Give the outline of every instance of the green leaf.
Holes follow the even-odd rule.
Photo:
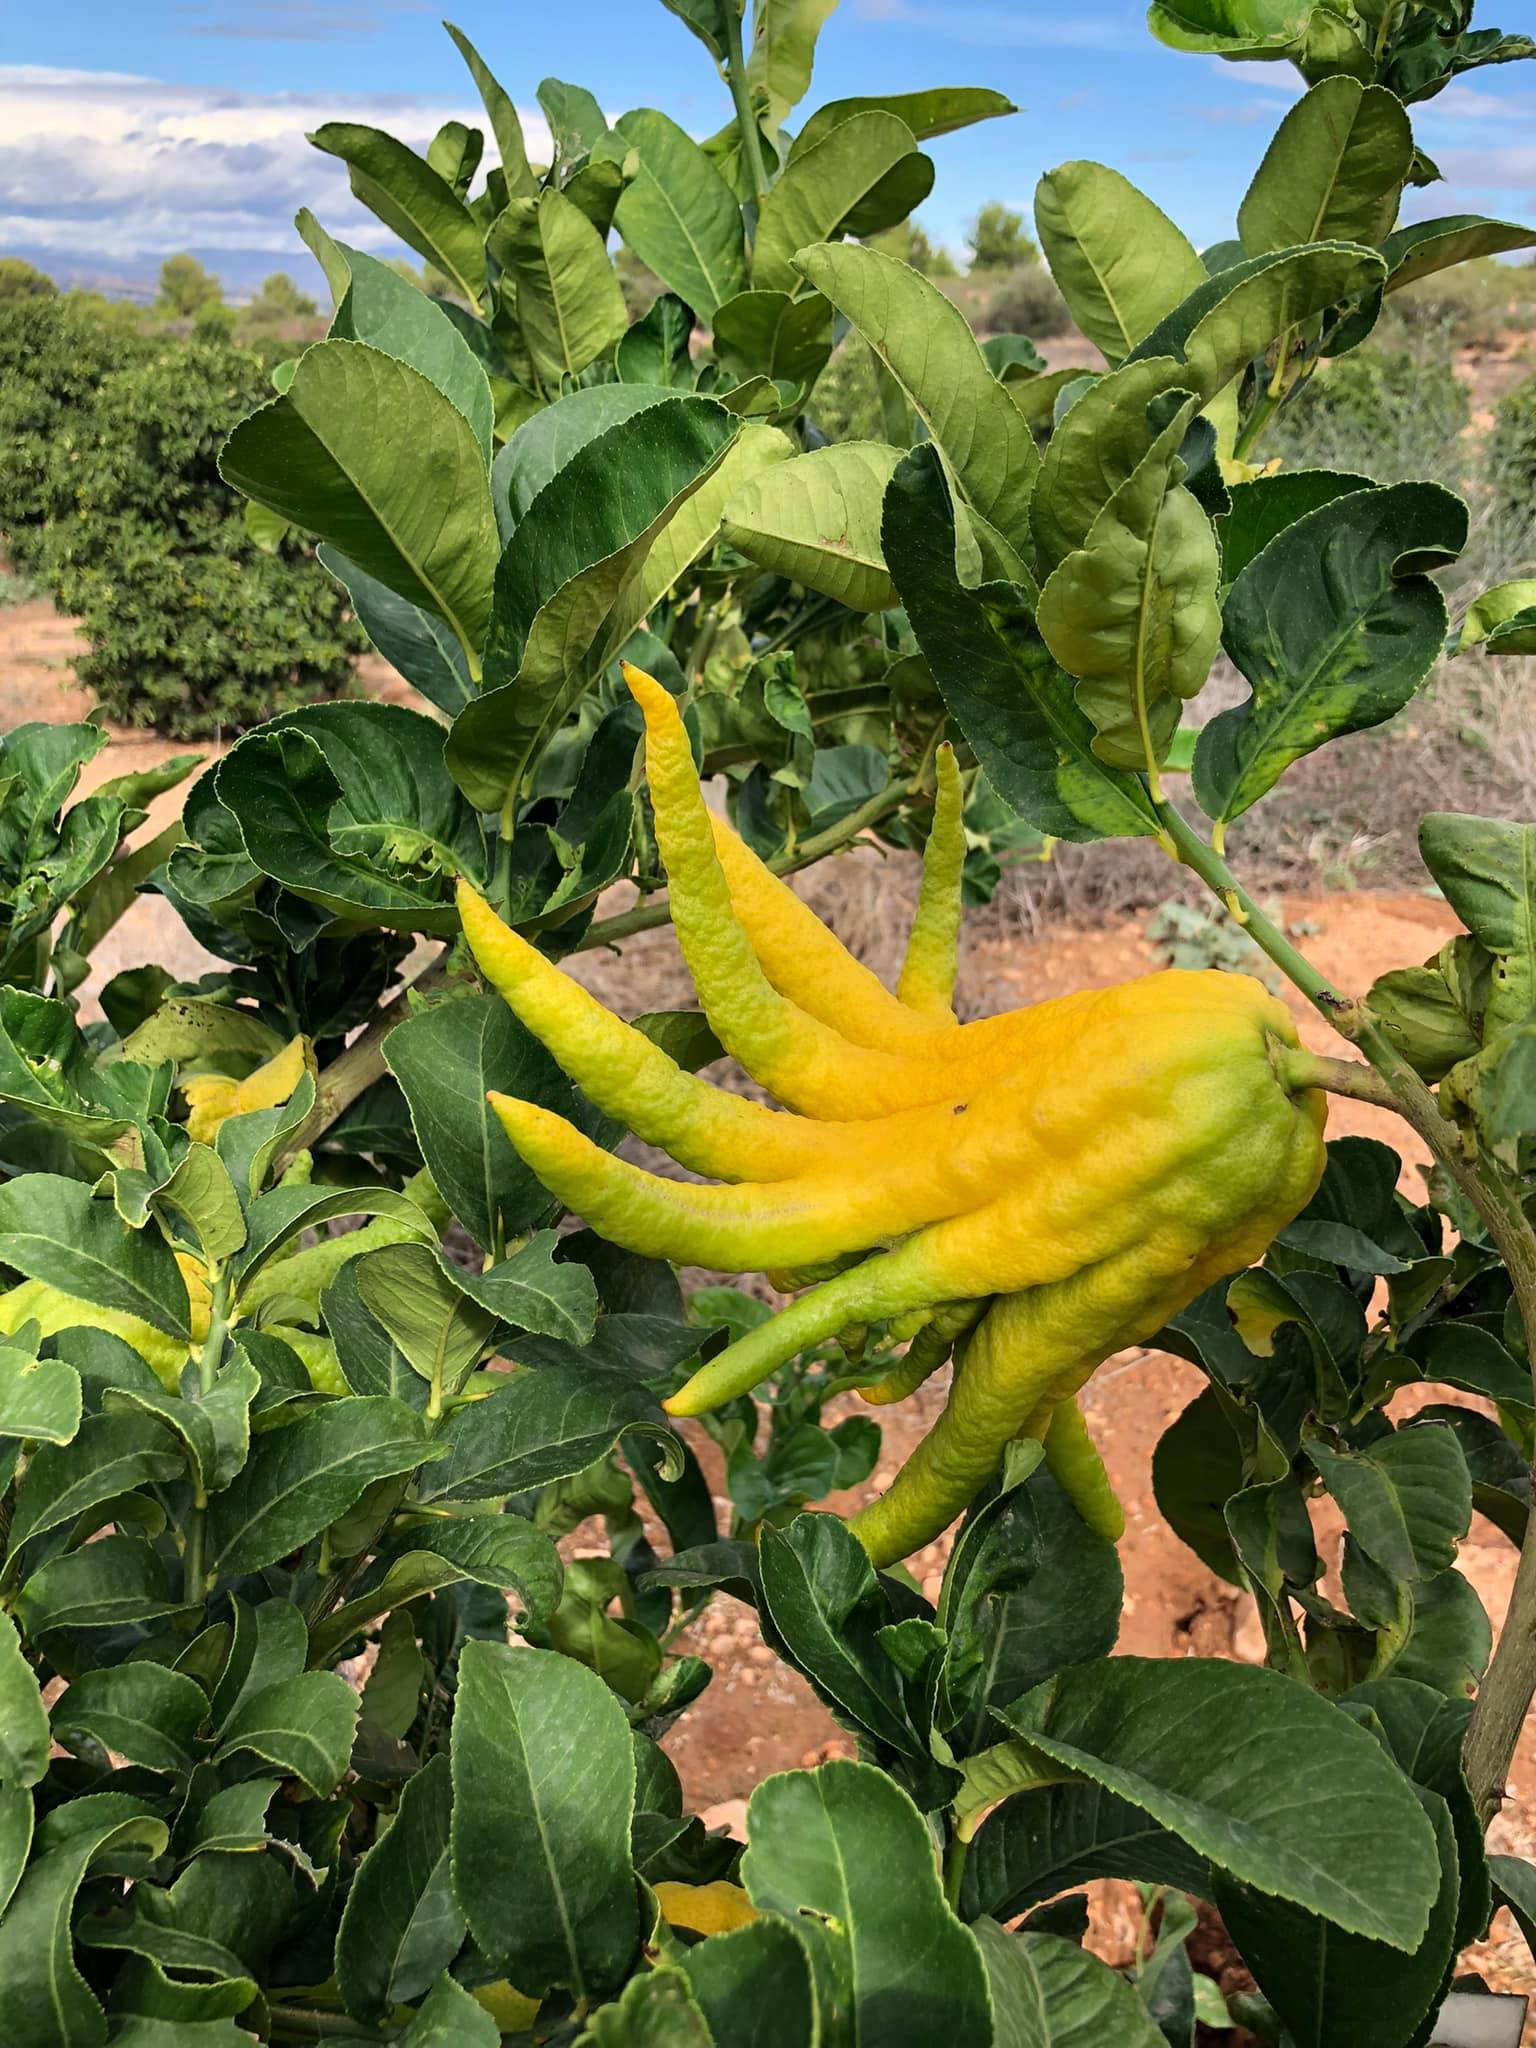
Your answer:
[[[785,291],[750,290],[723,302],[716,310],[712,331],[717,360],[741,376],[759,375],[809,388],[829,360],[833,344],[833,311],[819,293],[798,299]]]
[[[1521,1022],[1536,1006],[1536,826],[1450,813],[1431,813],[1422,820],[1419,833],[1420,852],[1428,869],[1463,924],[1495,959],[1495,972],[1488,1004],[1488,1024],[1494,1029]]]
[[[231,485],[322,538],[405,600],[439,616],[453,629],[474,674],[489,618],[498,547],[483,452],[462,412],[422,373],[362,343],[330,339],[305,351],[288,391],[235,427],[220,455],[221,472]]]
[[[457,1394],[495,1328],[495,1318],[467,1297],[437,1254],[435,1246],[397,1244],[366,1253],[357,1265],[358,1298],[417,1372],[432,1387],[439,1412],[443,1397]]]
[[[27,1439],[60,1446],[71,1441],[81,1424],[82,1394],[79,1371],[61,1360],[38,1360],[18,1345],[0,1342],[0,1438]]]
[[[384,1057],[406,1097],[416,1138],[434,1181],[458,1219],[486,1250],[522,1233],[549,1213],[549,1197],[511,1146],[485,1098],[491,1088],[569,1115],[574,1101],[572,1089],[541,1044],[521,1026],[500,996],[490,993],[435,1005],[396,1025],[385,1041]]]
[[[691,390],[697,373],[689,352],[694,321],[691,309],[672,293],[664,293],[621,338],[615,352],[615,371],[622,382],[644,386]]]
[[[107,1391],[103,1405],[114,1422],[140,1419],[117,1411],[136,1409],[156,1418],[179,1438],[195,1491],[207,1496],[227,1487],[246,1461],[249,1449],[251,1407],[261,1389],[262,1375],[248,1356],[223,1369],[207,1393],[185,1396],[134,1388]],[[161,1457],[167,1450],[175,1459],[174,1473],[179,1476],[182,1462],[161,1433],[148,1455]]]
[[[730,46],[725,10],[732,0],[663,0],[663,4],[688,27],[703,44],[717,65],[725,65]]]
[[[1133,1802],[1237,1879],[1322,1915],[1345,1929],[1411,1952],[1424,1933],[1440,1880],[1432,1832],[1400,1774],[1349,1718],[1296,1682],[1273,1672],[1207,1660],[1171,1662],[1123,1657],[1066,1670],[1000,1716],[1030,1748]],[[1307,1757],[1304,1775],[1294,1769],[1300,1755]]]
[[[1178,451],[1194,402],[1182,406],[1139,464],[1096,517],[1082,547],[1063,559],[1042,589],[1037,615],[1038,629],[1059,666],[1079,680],[1075,700],[1095,726],[1094,751],[1114,767],[1152,770],[1166,759],[1185,700],[1202,690],[1220,645],[1222,620],[1217,599],[1219,564],[1215,535],[1205,511],[1180,481],[1185,472]]]
[[[988,1917],[972,1927],[987,1971],[994,2017],[993,2048],[1095,2048],[1112,2040],[1117,2048],[1164,2048],[1164,2038],[1131,1983],[1072,1940],[1048,1933],[1009,1932]]]
[[[576,2041],[576,2048],[712,2048],[713,2035],[691,1992],[688,1978],[679,1970],[663,1964],[633,1978],[617,2001],[597,2011]]]
[[[695,141],[671,119],[652,108],[623,115],[593,154],[622,163],[633,152],[638,167],[619,200],[613,220],[626,245],[707,323],[717,306],[749,288],[740,207],[720,171]]]
[[[1319,1432],[1303,1432],[1303,1446],[1344,1515],[1353,1538],[1384,1571],[1413,1583],[1436,1577],[1454,1563],[1460,1541],[1467,1535],[1472,1511],[1471,1479],[1454,1433],[1434,1425],[1403,1428],[1357,1451],[1329,1443]]]
[[[214,1724],[222,1728],[238,1707],[271,1683],[298,1675],[305,1667],[308,1640],[301,1609],[278,1596],[251,1606],[236,1595],[231,1597],[233,1635],[228,1658],[212,1695]]]
[[[486,264],[481,232],[472,212],[428,162],[384,131],[359,124],[327,122],[308,138],[316,147],[347,162],[352,193],[406,244],[445,273],[472,307],[478,305],[486,290]]]
[[[401,1237],[415,1237],[434,1244],[437,1240],[436,1228],[408,1191],[379,1183],[357,1187],[293,1184],[272,1188],[252,1202],[248,1215],[248,1242],[229,1270],[239,1295],[249,1296],[255,1279],[294,1240],[305,1231],[342,1217],[368,1215],[384,1218],[399,1227]]]
[[[0,2037],[35,2048],[101,2048],[108,2034],[104,2011],[74,1961],[71,1922],[77,1892],[94,1863],[116,1868],[125,1854],[153,1858],[165,1848],[168,1833],[163,1822],[136,1809],[132,1800],[108,1794],[71,1803],[67,1826],[41,1844],[0,1922]]]
[[[1210,1880],[1207,1862],[1142,1809],[1093,1783],[1047,1785],[1014,1795],[990,1813],[974,1836],[965,1868],[961,1910],[968,1922],[983,1914],[1007,1921],[1066,1890],[1102,1878],[1118,1878],[1207,1896]]]
[[[929,668],[948,707],[1002,800],[1037,829],[1073,841],[1152,833],[1157,819],[1140,781],[1104,763],[1093,750],[1093,728],[1074,700],[1071,684],[1032,632],[1026,612],[996,585],[981,593],[963,588],[955,569],[954,512],[941,467],[931,451],[919,449],[903,460],[888,487],[882,537],[887,564]]]
[[[1384,88],[1341,75],[1320,81],[1285,115],[1239,209],[1238,228],[1246,255],[1257,256],[1308,243],[1333,240],[1374,246],[1382,242],[1392,225],[1413,158],[1413,129],[1399,100]]]
[[[334,1399],[290,1425],[257,1438],[250,1459],[231,1486],[214,1498],[208,1510],[208,1569],[217,1576],[254,1571],[300,1547],[348,1510],[373,1481],[411,1470],[437,1454],[416,1414],[399,1401],[378,1396]]]
[[[75,1678],[52,1709],[53,1737],[67,1749],[77,1750],[82,1742],[94,1743],[152,1771],[184,1774],[191,1771],[196,1757],[196,1736],[209,1711],[208,1697],[196,1680],[153,1663],[136,1662],[84,1672]]]
[[[0,987],[0,1102],[23,1110],[28,1118],[78,1143],[104,1149],[135,1126],[133,1117],[91,1099],[94,1080],[89,1056],[69,1003],[28,990]]]
[[[681,504],[646,551],[620,593],[603,631],[601,666],[605,666],[623,650],[632,635],[656,605],[718,538],[725,508],[754,478],[795,455],[795,444],[785,432],[759,423],[746,422],[711,473]]]
[[[810,1962],[803,1942],[791,1923],[766,1917],[749,1924],[711,1937],[685,1950],[679,1959],[715,2043],[729,2042],[732,2048],[801,2048],[818,2040],[814,1990]]]
[[[901,1789],[880,1771],[860,1763],[833,1762],[813,1771],[788,1771],[759,1783],[748,1802],[748,1847],[741,1864],[741,1880],[758,1910],[783,1916],[800,1930],[811,1952],[824,2034],[864,2048],[929,2048],[936,2040],[987,2040],[989,2003],[986,1975],[974,1936],[954,1918],[941,1892],[931,1840],[919,1813]]]
[[[459,715],[448,741],[449,770],[478,809],[497,809],[586,688],[593,645],[631,573],[673,514],[721,461],[740,424],[713,400],[686,395],[623,420],[581,448],[567,461],[515,529],[496,574],[494,611],[486,647],[486,692]]]
[[[563,159],[585,157],[607,131],[606,117],[596,97],[585,88],[550,77],[542,80],[537,89],[537,98],[549,122],[557,153]]]
[[[64,1445],[45,1445],[34,1452],[16,1494],[8,1548],[12,1557],[34,1536],[71,1522],[84,1513],[138,1487],[180,1478],[185,1461],[175,1440],[158,1421],[145,1414],[104,1414],[87,1418],[71,1442]]]
[[[751,257],[753,289],[794,293],[799,277],[792,261],[797,251],[835,238],[847,218],[904,158],[915,157],[915,141],[910,129],[897,117],[876,109],[851,116],[794,153],[762,204]]]
[[[169,1247],[156,1231],[133,1231],[122,1223],[109,1200],[95,1198],[87,1185],[52,1174],[28,1174],[0,1186],[0,1262],[86,1302],[132,1315],[173,1336],[190,1338],[190,1313],[185,1284]]]
[[[1240,1442],[1216,1389],[1207,1386],[1162,1433],[1153,1452],[1152,1475],[1157,1507],[1172,1530],[1214,1573],[1235,1585],[1243,1584],[1241,1567],[1234,1551],[1225,1516],[1226,1501],[1247,1484],[1246,1463]]]
[[[244,1698],[224,1725],[215,1764],[239,1755],[254,1755],[275,1766],[284,1776],[297,1778],[317,1800],[329,1797],[347,1771],[359,1707],[358,1694],[337,1673],[310,1671],[269,1684]]]
[[[837,0],[755,0],[752,45],[747,55],[746,82],[749,93],[760,91],[766,96],[770,122],[779,125],[809,89],[819,32],[837,4]]]
[[[57,1629],[113,1628],[156,1620],[175,1612],[178,1607],[162,1557],[136,1538],[121,1534],[106,1536],[46,1563],[25,1582],[15,1604],[15,1612],[31,1637]]]
[[[421,1500],[475,1499],[521,1492],[581,1472],[633,1431],[652,1438],[670,1457],[674,1440],[653,1395],[616,1376],[560,1366],[545,1366],[515,1374],[485,1399],[453,1413],[435,1441],[448,1449],[443,1463],[422,1475],[418,1488]]]
[[[550,1537],[515,1513],[497,1516],[469,1515],[459,1520],[434,1520],[405,1527],[391,1542],[392,1557],[377,1584],[336,1609],[311,1632],[311,1662],[332,1661],[351,1637],[379,1616],[437,1589],[468,1581],[519,1596],[514,1624],[545,1623],[559,1604],[563,1569]]]
[[[1182,365],[1178,381],[1208,403],[1244,368],[1290,327],[1302,324],[1332,306],[1376,289],[1385,273],[1382,259],[1375,251],[1331,241],[1265,255],[1224,268],[1197,286],[1140,341],[1130,359],[1148,360],[1169,355]]]
[[[0,1798],[37,1784],[47,1772],[50,1740],[49,1720],[36,1677],[24,1656],[15,1624],[8,1614],[0,1613]],[[12,1830],[16,1824],[9,1808],[0,1808]]]
[[[1268,791],[1291,763],[1335,737],[1380,723],[1405,705],[1431,670],[1445,638],[1445,600],[1425,571],[1455,558],[1466,540],[1467,514],[1462,500],[1432,484],[1410,483],[1339,498],[1295,522],[1264,548],[1233,585],[1224,605],[1223,645],[1253,688],[1250,700],[1215,717],[1201,732],[1194,760],[1194,793],[1210,817],[1224,822],[1241,814]]]
[[[320,563],[346,590],[354,612],[377,652],[432,704],[452,718],[475,693],[469,677],[465,650],[445,621],[403,598],[334,549],[322,544],[316,551]]]
[[[878,1633],[889,1616],[876,1574],[861,1546],[839,1517],[802,1512],[783,1529],[764,1527],[760,1545],[762,1605],[799,1668],[842,1713],[892,1749],[917,1755],[922,1747],[907,1707],[901,1673],[882,1648]]]
[[[400,2039],[400,2048],[496,2048],[502,2036],[496,2021],[458,1981],[445,1974],[422,2005]]]
[[[240,819],[247,850],[265,874],[339,918],[397,929],[447,934],[459,928],[451,890],[456,875],[484,881],[484,845],[477,820],[445,771],[443,730],[437,722],[397,705],[354,703],[310,707],[245,736],[219,764],[218,795]]]
[[[633,1746],[623,1708],[599,1678],[557,1653],[470,1640],[461,1652],[451,1748],[454,1789],[452,1864],[455,1891],[478,1946],[530,1997],[560,1986],[585,1999],[617,1987],[627,1974],[641,1936],[629,1844],[634,1788]],[[579,1858],[565,1853],[571,1841],[582,1843]]]
[[[1456,639],[1454,651],[1460,654],[1475,646],[1486,645],[1489,652],[1525,653],[1536,652],[1536,578],[1519,578],[1491,588],[1469,606]]]
[[[1375,488],[1368,477],[1323,470],[1289,470],[1257,477],[1230,487],[1231,510],[1219,523],[1223,585],[1230,585],[1269,543],[1298,520],[1343,496]]]
[[[1027,544],[1029,500],[1040,461],[1029,426],[991,369],[960,311],[936,286],[895,259],[860,245],[828,245],[803,251],[795,266],[860,332],[905,392],[925,424],[969,505],[1016,549]]]
[[[722,531],[725,540],[765,568],[833,598],[856,611],[884,611],[898,602],[881,554],[880,533],[884,493],[901,453],[880,443],[852,441],[814,450],[766,469],[740,486],[724,507]]]
[[[29,1788],[19,1783],[0,1785],[0,1917],[1,1921],[25,1869],[31,1845],[34,1822],[34,1804]]]
[[[328,337],[365,343],[423,373],[456,406],[470,424],[489,463],[494,422],[491,392],[485,369],[447,313],[413,282],[371,256],[332,240],[306,208],[295,219],[300,234],[321,262],[337,302]]]
[[[1399,1947],[1344,1934],[1328,1921],[1216,1873],[1216,1894],[1222,1917],[1263,1992],[1298,2041],[1348,2041],[1362,2048],[1404,2048],[1420,2039],[1419,2025],[1445,1988],[1452,1961],[1458,1894],[1456,1846],[1446,1803],[1435,1794],[1418,1793],[1434,1833],[1441,1874],[1440,1888],[1425,1934],[1406,1959]]]
[[[452,1789],[448,1756],[438,1753],[406,1784],[394,1820],[362,1859],[346,1900],[336,1944],[336,1983],[349,2013],[364,2021],[382,2017],[390,2007],[422,1997],[454,1958],[462,1942],[466,1924],[452,1894],[449,1848]]]
[[[874,110],[884,111],[901,120],[919,142],[956,131],[988,119],[1017,112],[1018,108],[1002,93],[979,87],[935,87],[911,92],[846,98],[824,103],[807,118],[790,148],[791,162],[851,116]]]
[[[595,1281],[589,1269],[576,1260],[556,1260],[558,1240],[554,1231],[543,1231],[528,1239],[507,1258],[477,1273],[452,1268],[452,1277],[463,1292],[502,1323],[531,1335],[585,1347],[593,1337],[599,1304]]]
[[[1526,227],[1473,215],[1459,215],[1408,224],[1387,237],[1380,250],[1388,265],[1386,291],[1394,292],[1437,272],[1469,260],[1536,247],[1536,232]]]
[[[610,351],[627,329],[627,316],[623,295],[600,234],[583,212],[560,190],[548,186],[535,198],[513,198],[495,223],[487,246],[503,270],[502,291],[515,290],[517,319],[541,386],[558,392],[563,378],[576,375]]]
[[[528,163],[524,138],[515,105],[489,69],[468,37],[451,23],[444,23],[472,75],[492,128],[509,193],[515,196],[531,196],[537,189],[537,181]]]
[[[492,491],[505,542],[522,521],[536,498],[577,452],[619,423],[653,407],[675,401],[681,394],[675,386],[649,384],[605,383],[568,392],[521,424],[496,457],[492,472]]]
[[[1062,1667],[1109,1654],[1118,1634],[1123,1581],[1114,1545],[1088,1529],[1050,1473],[1039,1465],[1019,1484],[1002,1488],[972,1510],[957,1536],[945,1574],[936,1620],[948,1639],[939,1680],[938,1719],[957,1755],[982,1746],[996,1737],[992,1714]]]
[[[1113,365],[1123,361],[1155,326],[1207,280],[1204,265],[1186,237],[1156,205],[1118,173],[1096,162],[1078,161],[1062,165],[1042,178],[1036,190],[1036,221],[1046,259],[1077,325]]]

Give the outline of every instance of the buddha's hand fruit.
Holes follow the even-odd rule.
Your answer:
[[[490,1099],[511,1142],[547,1188],[599,1232],[634,1253],[732,1270],[813,1267],[865,1254],[717,1355],[665,1405],[677,1416],[699,1414],[749,1390],[800,1351],[852,1325],[899,1318],[916,1328],[914,1369],[884,1383],[897,1398],[955,1347],[956,1373],[946,1408],[892,1486],[851,1524],[877,1564],[909,1555],[962,1513],[1018,1434],[1045,1438],[1049,1462],[1093,1526],[1114,1534],[1117,1508],[1079,1421],[1058,1413],[1110,1353],[1148,1337],[1213,1281],[1254,1261],[1312,1194],[1322,1169],[1323,1097],[1283,1086],[1270,1048],[1296,1042],[1288,1012],[1251,977],[1170,971],[962,1025],[951,1014],[962,854],[960,778],[951,752],[941,748],[935,823],[901,997],[891,994],[705,805],[677,704],[650,676],[625,668],[646,723],[646,766],[674,925],[708,1019],[724,1047],[786,1107],[779,1112],[719,1090],[685,1071],[504,925],[471,889],[459,892],[465,933],[486,977],[596,1105],[719,1186],[672,1183],[617,1159],[538,1105],[493,1093]]]

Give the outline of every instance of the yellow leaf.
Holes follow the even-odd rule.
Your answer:
[[[742,1888],[722,1880],[699,1886],[667,1881],[656,1884],[654,1890],[663,1915],[670,1925],[706,1935],[730,1931],[755,1921],[758,1915]]]
[[[539,2002],[525,1997],[504,1979],[475,1989],[472,1994],[481,2007],[490,2014],[503,2034],[527,2033],[539,2009]]]
[[[242,1081],[219,1075],[205,1075],[185,1079],[180,1087],[190,1109],[186,1129],[193,1141],[212,1144],[220,1127],[229,1117],[278,1106],[288,1101],[299,1084],[311,1057],[305,1039],[300,1035]]]
[[[190,1349],[179,1339],[162,1332],[133,1315],[80,1300],[43,1281],[34,1279],[23,1282],[0,1296],[0,1335],[10,1336],[28,1322],[37,1322],[44,1339],[72,1327],[99,1329],[119,1337],[141,1355],[168,1392],[175,1392]],[[202,1312],[205,1328],[207,1319],[206,1287]]]

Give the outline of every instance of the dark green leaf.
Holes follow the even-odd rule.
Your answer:
[[[1469,1528],[1472,1509],[1470,1476],[1454,1433],[1434,1425],[1402,1428],[1358,1451],[1330,1442],[1319,1432],[1304,1432],[1303,1446],[1344,1515],[1354,1539],[1387,1573],[1414,1582],[1432,1578],[1450,1567]]]
[[[26,1439],[55,1446],[69,1443],[80,1426],[82,1407],[81,1377],[77,1369],[61,1360],[39,1360],[20,1344],[0,1342],[0,1439]]]
[[[942,469],[931,452],[919,449],[901,463],[887,492],[883,536],[886,560],[926,659],[948,706],[1002,799],[1040,830],[1071,841],[1154,832],[1156,818],[1140,782],[1102,762],[1092,750],[1093,729],[1074,701],[1071,685],[1002,590],[974,591],[962,587],[955,568],[953,511]]]
[[[176,1441],[159,1422],[144,1414],[122,1413],[88,1417],[72,1442],[64,1446],[44,1446],[34,1453],[17,1493],[9,1539],[11,1555],[32,1537],[65,1524],[136,1487],[180,1477],[185,1462]]]
[[[235,488],[317,535],[409,602],[436,614],[452,628],[474,673],[489,616],[498,545],[482,450],[463,414],[422,373],[364,344],[332,339],[306,350],[287,392],[237,426],[220,455],[222,473]]]
[[[653,1395],[621,1379],[556,1365],[517,1373],[488,1397],[454,1413],[436,1439],[448,1449],[442,1464],[423,1474],[418,1488],[423,1500],[470,1499],[520,1492],[584,1470],[632,1430],[646,1434],[666,1448],[674,1441]]]
[[[343,585],[360,622],[379,654],[393,665],[400,675],[440,710],[453,717],[474,694],[464,649],[445,620],[399,595],[335,549],[323,544],[316,552],[322,566]]]
[[[231,1486],[209,1503],[208,1569],[217,1575],[253,1572],[298,1548],[350,1508],[372,1481],[414,1469],[436,1454],[415,1412],[389,1397],[357,1397],[331,1401],[291,1425],[258,1438],[250,1460]]]
[[[936,2040],[983,2041],[988,2037],[989,2002],[986,1977],[975,1939],[952,1915],[940,1888],[933,1847],[921,1817],[903,1791],[883,1774],[868,1765],[835,1761],[814,1771],[786,1772],[758,1784],[749,1802],[749,1846],[741,1865],[741,1879],[758,1910],[780,1915],[800,1930],[811,1953],[824,2034],[866,2048],[931,2048]]]
[[[426,1992],[457,1954],[466,1926],[452,1893],[449,1849],[452,1794],[449,1759],[439,1752],[406,1784],[394,1820],[363,1858],[347,1897],[336,1945],[337,1984],[349,2012],[363,2021],[381,2017],[394,2005],[411,2002]]]
[[[817,2038],[813,1987],[809,1961],[802,1941],[790,1923],[766,1918],[696,1944],[680,1958],[714,2042],[730,2042],[733,2048],[800,2048]]]
[[[968,1921],[983,1913],[1006,1921],[1069,1888],[1109,1876],[1206,1896],[1210,1885],[1207,1861],[1142,1809],[1093,1783],[1071,1783],[1046,1786],[1013,1795],[987,1817],[974,1837],[966,1865],[961,1910]]]
[[[51,1561],[26,1580],[16,1602],[16,1613],[31,1636],[56,1629],[112,1628],[155,1620],[175,1612],[180,1604],[172,1589],[164,1562],[149,1546],[130,1535],[110,1535]]]
[[[195,1760],[196,1735],[210,1711],[207,1695],[194,1679],[155,1664],[138,1662],[84,1672],[71,1683],[52,1711],[53,1738],[69,1749],[77,1748],[82,1737],[153,1771],[189,1773]]]
[[[986,1966],[994,2015],[993,2048],[1093,2048],[1112,2041],[1116,2048],[1164,2048],[1164,2038],[1131,1983],[1076,1942],[1051,1933],[1009,1932],[989,1918],[983,1918],[972,1928]]]
[[[47,1772],[50,1737],[48,1715],[42,1701],[36,1677],[24,1656],[16,1627],[8,1614],[0,1614],[0,1788],[5,1796],[36,1784]],[[15,1829],[14,1814],[6,1807],[9,1832]]]
[[[1404,2048],[1418,2038],[1418,2025],[1444,1988],[1453,1953],[1458,1887],[1455,1840],[1445,1802],[1433,1794],[1419,1794],[1434,1832],[1441,1873],[1440,1887],[1427,1929],[1406,1959],[1398,1947],[1345,1934],[1327,1920],[1216,1873],[1216,1895],[1224,1921],[1264,1993],[1299,2042],[1348,2041],[1362,2048]]]
[[[498,810],[548,736],[579,699],[590,678],[585,664],[624,584],[667,521],[721,460],[740,425],[715,401],[688,395],[648,408],[589,441],[566,462],[513,533],[496,574],[494,614],[486,647],[486,694],[460,714],[448,742],[449,770],[478,808]]]
[[[957,1538],[945,1573],[936,1620],[949,1637],[940,1680],[940,1721],[959,1756],[996,1738],[992,1714],[1060,1668],[1109,1654],[1118,1635],[1123,1579],[1113,1543],[1087,1529],[1052,1475],[1043,1466],[972,1510]]]
[[[1369,478],[1339,471],[1286,470],[1233,485],[1230,489],[1231,509],[1219,522],[1223,583],[1230,585],[1268,544],[1293,523],[1340,497],[1375,488]]]
[[[482,235],[474,217],[446,180],[422,158],[382,130],[357,124],[327,122],[309,138],[317,147],[347,162],[352,192],[394,233],[448,276],[472,306],[484,295],[486,275]]]
[[[190,1326],[186,1287],[169,1247],[156,1231],[134,1231],[123,1225],[110,1201],[96,1198],[86,1184],[50,1174],[28,1174],[0,1186],[0,1261],[82,1300],[133,1315],[174,1336],[189,1338]]]
[[[1194,792],[1209,815],[1223,821],[1240,815],[1270,789],[1289,764],[1338,735],[1377,724],[1402,708],[1427,676],[1444,643],[1446,617],[1443,596],[1424,571],[1454,558],[1466,540],[1465,504],[1436,485],[1411,483],[1333,500],[1287,527],[1243,570],[1224,603],[1223,643],[1254,691],[1247,703],[1219,714],[1201,732],[1194,763]]]
[[[359,1707],[358,1694],[338,1674],[311,1670],[267,1685],[244,1698],[224,1726],[215,1763],[243,1754],[257,1756],[284,1774],[298,1779],[316,1799],[325,1799],[335,1790],[347,1769]]]
[[[628,1972],[641,1932],[628,1846],[635,1773],[629,1727],[619,1702],[597,1677],[557,1654],[471,1640],[462,1650],[451,1750],[454,1785],[452,1859],[454,1887],[477,1943],[530,1996],[561,1985],[582,1999],[616,1987]],[[564,1845],[576,1839],[583,1845],[578,1859],[567,1856]]]
[[[341,918],[409,931],[451,932],[459,927],[451,889],[458,875],[484,882],[485,848],[477,821],[446,772],[441,725],[401,706],[360,703],[317,706],[287,716],[243,739],[218,767],[217,793],[238,816],[248,852],[264,873]]]
[[[1135,1803],[1238,1879],[1326,1916],[1345,1928],[1409,1951],[1421,1940],[1440,1881],[1432,1831],[1397,1772],[1349,1718],[1299,1684],[1270,1671],[1205,1660],[1167,1662],[1125,1657],[1070,1669],[1004,1711],[1002,1718],[1028,1745]],[[1299,1780],[1290,1760],[1305,1753],[1308,1767]]]

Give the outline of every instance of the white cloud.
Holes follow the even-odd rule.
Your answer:
[[[334,118],[383,127],[420,150],[449,118],[485,126],[483,113],[471,103],[422,104],[401,96],[261,95],[172,83],[130,74],[0,65],[0,242],[73,258],[77,267],[135,266],[189,245],[201,253],[262,252],[291,261],[303,255],[291,222],[296,209],[308,204],[332,233],[365,249],[391,249],[396,242],[350,194],[344,165],[307,144],[305,133]],[[520,111],[531,157],[547,162],[551,147],[547,124],[537,108]]]

